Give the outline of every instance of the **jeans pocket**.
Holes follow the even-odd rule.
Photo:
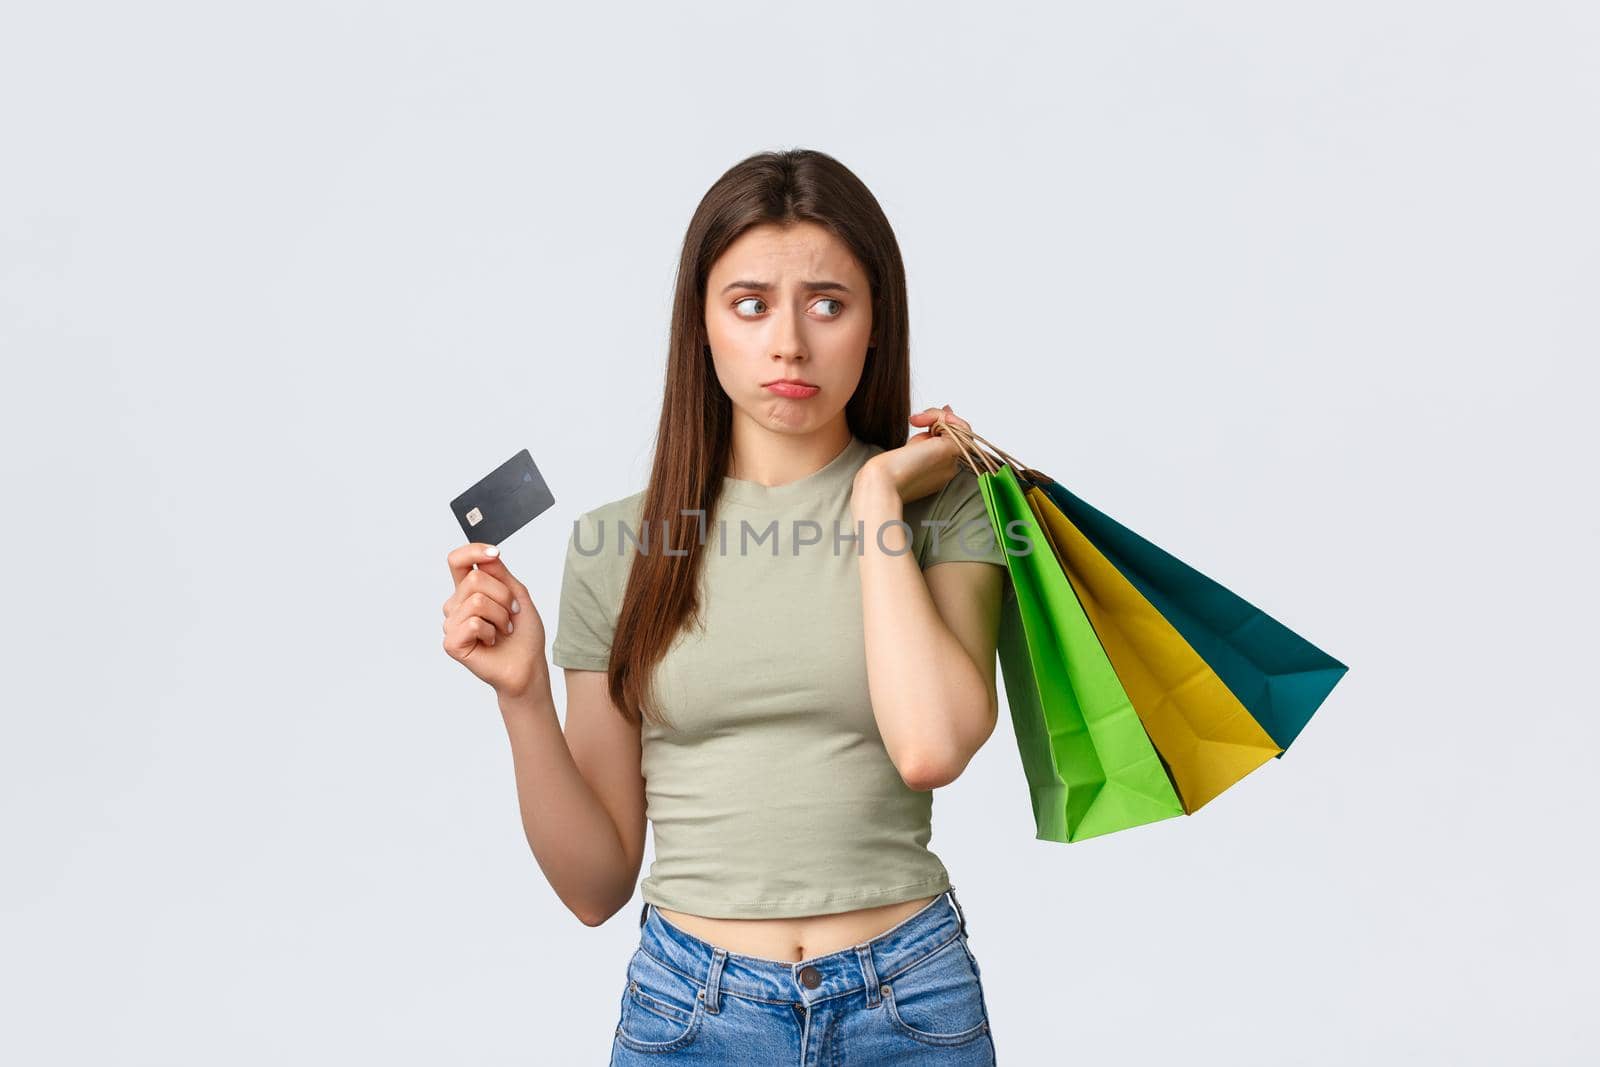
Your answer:
[[[704,1016],[702,992],[694,981],[665,966],[641,949],[636,951],[627,968],[627,985],[622,998],[620,1015],[615,1036],[618,1043],[631,1050],[639,1052],[668,1052],[687,1047],[698,1034]]]
[[[889,1019],[902,1033],[926,1044],[942,1046],[962,1045],[987,1033],[989,1025],[978,976],[972,957],[959,936],[884,982],[881,991]]]

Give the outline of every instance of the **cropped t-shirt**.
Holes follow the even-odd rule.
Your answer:
[[[930,849],[932,792],[909,789],[891,761],[877,729],[868,689],[856,535],[877,536],[851,517],[850,498],[854,475],[882,447],[853,436],[839,455],[809,476],[776,486],[726,477],[718,506],[703,526],[700,628],[692,622],[679,632],[655,671],[655,694],[671,725],[641,724],[642,766],[655,856],[640,886],[643,901],[706,917],[749,918],[827,914],[892,903],[941,892],[951,884],[943,863]],[[567,547],[552,660],[557,666],[604,672],[629,568],[637,551],[661,551],[659,519],[641,531],[643,491],[580,514]],[[961,559],[1006,566],[973,471],[963,465],[945,488],[902,507],[919,567]]]

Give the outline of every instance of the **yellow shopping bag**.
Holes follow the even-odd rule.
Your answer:
[[[1024,492],[1030,508],[1047,537],[1150,738],[1166,766],[1186,813],[1194,812],[1282,750],[1199,654],[1121,572],[1072,524],[1044,491],[1031,484]]]

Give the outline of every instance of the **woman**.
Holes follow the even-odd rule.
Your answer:
[[[568,699],[564,734],[551,696],[541,616],[493,547],[468,543],[449,554],[457,589],[445,604],[445,650],[495,688],[511,740],[523,826],[536,859],[557,895],[585,924],[598,926],[630,901],[642,861],[647,816],[654,829],[655,860],[642,883],[641,943],[628,965],[611,1063],[994,1063],[980,975],[946,869],[929,849],[932,790],[956,778],[996,725],[994,660],[1006,568],[974,476],[942,424],[967,425],[946,406],[911,414],[905,277],[895,237],[875,198],[848,168],[819,151],[757,154],[728,170],[705,195],[689,225],[680,260],[657,445],[647,488],[580,515],[567,548],[552,661],[564,669]]]

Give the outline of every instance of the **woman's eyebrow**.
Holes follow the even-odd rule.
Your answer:
[[[838,282],[822,280],[823,281],[804,281],[800,283],[803,290],[812,292],[826,290],[842,291],[848,294],[852,291],[846,286]],[[770,291],[773,287],[770,283],[746,280],[731,282],[720,291],[724,294],[735,289],[744,288],[760,291]]]

